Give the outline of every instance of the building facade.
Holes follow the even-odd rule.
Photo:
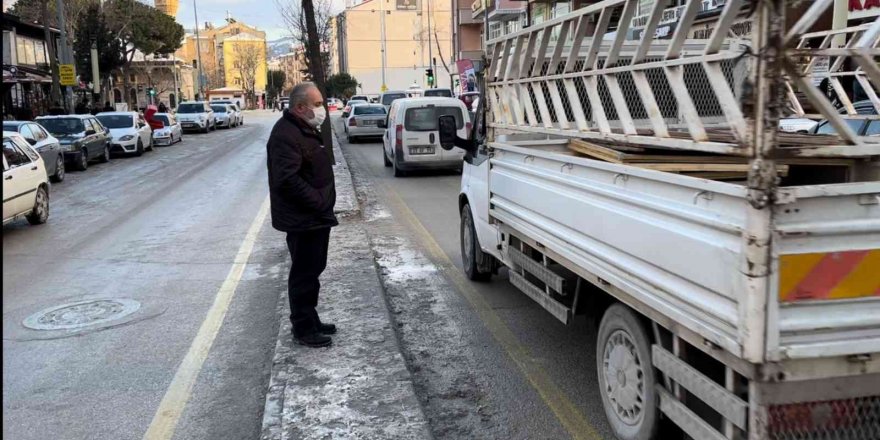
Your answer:
[[[4,118],[31,119],[36,115],[45,113],[52,104],[49,100],[52,77],[50,69],[50,48],[58,47],[58,40],[60,33],[57,29],[48,28],[52,44],[46,41],[44,26],[37,24],[27,23],[10,14],[4,14],[2,43],[3,69],[2,85]]]
[[[452,26],[452,3],[420,0],[370,0],[348,6],[337,18],[339,70],[350,74],[362,85],[361,93],[379,93],[384,88],[390,90],[404,90],[411,86],[428,87],[426,69],[433,68],[438,87],[450,87],[453,61]]]
[[[122,73],[117,72],[112,77],[113,103],[120,103],[128,101],[138,108],[142,108],[151,103],[157,105],[161,102],[174,109],[179,102],[194,99],[196,91],[194,69],[192,65],[185,60],[174,56],[145,56],[138,51],[135,55],[130,67],[124,72],[128,77],[128,91],[123,90],[123,80]],[[147,92],[151,87],[156,93],[151,97]]]

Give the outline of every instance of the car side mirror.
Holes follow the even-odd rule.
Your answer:
[[[387,128],[387,124],[388,125],[386,120],[379,120],[377,124],[378,127],[381,128]]]
[[[87,136],[96,134],[96,131],[92,129],[90,129],[85,131],[85,135],[87,135]]]
[[[452,115],[443,115],[439,117],[438,124],[440,144],[443,149],[449,151],[456,146],[457,134],[457,130],[455,117]]]
[[[33,146],[37,144],[37,140],[32,138],[25,138],[25,139],[29,144]]]

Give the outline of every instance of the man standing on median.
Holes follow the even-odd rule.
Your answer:
[[[294,341],[310,347],[330,346],[333,340],[327,335],[336,333],[336,326],[321,322],[316,310],[320,288],[319,277],[326,267],[330,228],[339,225],[334,213],[335,185],[331,159],[328,150],[331,146],[323,146],[319,129],[327,116],[321,93],[313,83],[305,82],[294,87],[290,95],[290,104],[273,128],[267,144],[268,168],[272,222],[275,229],[287,233],[286,239],[292,261],[288,283],[288,292]]]

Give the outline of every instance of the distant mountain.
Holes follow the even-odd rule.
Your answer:
[[[295,39],[292,37],[284,37],[279,39],[267,41],[267,46],[270,58],[292,52],[292,48],[295,43]]]

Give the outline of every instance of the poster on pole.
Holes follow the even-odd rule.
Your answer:
[[[61,86],[73,86],[77,85],[77,83],[74,66],[73,64],[59,64],[60,82]]]
[[[472,60],[468,59],[461,60],[457,60],[456,65],[459,75],[459,80],[461,93],[472,92],[478,91],[477,88],[475,71]]]

